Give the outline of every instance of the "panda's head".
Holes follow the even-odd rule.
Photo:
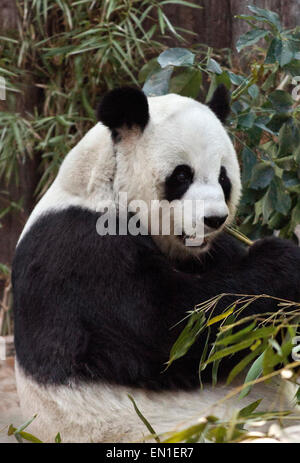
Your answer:
[[[150,206],[152,200],[164,200],[170,203],[175,200],[184,209],[187,199],[190,203],[198,200],[203,201],[204,210],[200,213],[193,209],[192,224],[204,224],[205,239],[200,246],[186,246],[186,229],[181,236],[176,236],[176,214],[171,214],[171,232],[169,236],[156,236],[155,239],[164,251],[174,255],[190,253],[199,253],[207,251],[212,240],[227,225],[233,220],[241,191],[239,166],[234,148],[223,124],[229,112],[229,96],[225,86],[219,86],[208,106],[204,105],[192,99],[172,94],[164,96],[148,98],[139,90],[131,88],[122,88],[111,91],[103,99],[98,110],[98,119],[111,130],[116,158],[116,172],[114,182],[114,194],[127,193],[129,202],[139,200],[146,202]],[[145,222],[146,217],[140,211],[141,221]],[[149,216],[145,225],[149,228]]]

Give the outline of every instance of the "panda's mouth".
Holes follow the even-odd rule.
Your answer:
[[[207,247],[209,243],[209,239],[206,237],[200,237],[200,238],[194,235],[193,236],[185,234],[178,236],[178,237],[183,244],[188,247],[196,247],[199,249],[203,250]]]

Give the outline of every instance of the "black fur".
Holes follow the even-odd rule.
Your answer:
[[[104,96],[98,108],[97,116],[99,121],[100,121],[105,125],[116,135],[116,130],[124,126],[131,128],[135,125],[139,126],[143,131],[149,120],[149,110],[147,98],[141,90],[129,87],[123,87],[111,91]]]
[[[226,169],[223,165],[221,168],[221,169],[219,177],[219,182],[222,188],[224,193],[225,201],[228,202],[230,198],[231,194],[232,186],[230,179],[228,177]]]
[[[107,381],[119,384],[140,386],[152,389],[177,388],[189,388],[199,385],[198,366],[204,338],[200,339],[184,358],[176,362],[165,373],[161,373],[169,356],[170,349],[184,325],[171,329],[194,305],[221,293],[266,294],[299,301],[300,249],[289,242],[273,238],[259,241],[248,251],[227,235],[219,235],[211,251],[203,257],[202,262],[190,260],[178,263],[169,261],[157,248],[149,236],[99,236],[96,232],[97,213],[73,207],[63,211],[42,216],[23,237],[17,248],[13,265],[13,278],[16,351],[18,360],[26,372],[42,384],[68,384],[68,380]],[[262,299],[248,309],[249,313],[275,310],[275,303],[270,299]],[[220,302],[218,311],[224,310],[230,299]]]
[[[172,174],[166,179],[165,186],[165,199],[170,202],[180,199],[186,193],[193,181],[194,173],[190,166],[186,165],[178,165],[174,170]]]
[[[208,104],[208,105],[217,116],[223,124],[226,120],[230,113],[230,96],[229,92],[224,84],[220,84],[215,91],[211,100]]]

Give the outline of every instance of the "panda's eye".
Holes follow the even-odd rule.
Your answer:
[[[176,180],[181,183],[184,182],[189,181],[190,177],[189,173],[187,176],[187,172],[183,171],[179,171],[176,175]]]
[[[178,165],[174,170],[172,174],[166,179],[165,186],[165,196],[168,201],[172,201],[176,199],[180,199],[188,189],[190,185],[191,185],[193,181],[194,173],[190,166],[186,165]]]
[[[221,169],[219,177],[219,182],[223,190],[226,202],[230,199],[230,196],[232,187],[230,179],[228,177],[226,169],[223,165],[221,168]]]
[[[179,165],[181,166],[177,166],[173,172],[170,178],[172,179],[172,177],[174,181],[178,181],[180,183],[187,182],[191,182],[193,178],[193,172],[191,168],[187,165]]]

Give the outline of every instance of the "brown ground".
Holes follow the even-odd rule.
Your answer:
[[[9,359],[5,361],[0,361],[0,443],[12,442],[11,443],[16,442],[15,438],[7,436],[8,425],[12,424],[17,427],[23,423],[17,395],[14,371],[14,359]]]

